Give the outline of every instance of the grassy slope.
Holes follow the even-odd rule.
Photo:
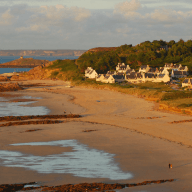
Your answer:
[[[125,83],[120,85],[118,84],[107,84],[99,82],[94,81],[96,80],[86,79],[84,78],[84,74],[81,74],[80,71],[75,63],[75,60],[57,60],[51,65],[46,68],[52,70],[56,69],[52,73],[50,77],[53,78],[67,81],[71,81],[72,85],[90,88],[101,89],[106,89],[108,90],[120,92],[133,95],[158,102],[161,105],[166,107],[164,107],[165,109],[168,105],[167,109],[171,107],[176,111],[185,113],[192,114],[192,93],[191,91],[183,90],[173,90],[170,86],[163,83],[155,83],[149,82],[138,84],[131,84]]]

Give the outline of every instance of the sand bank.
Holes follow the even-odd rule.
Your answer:
[[[4,127],[0,129],[0,150],[4,150],[13,151],[36,156],[57,155],[64,151],[72,151],[72,147],[64,148],[57,146],[14,146],[9,144],[36,142],[45,142],[63,140],[74,140],[92,149],[105,152],[113,155],[111,167],[108,168],[112,170],[113,165],[116,165],[122,174],[130,173],[132,177],[128,179],[112,179],[100,177],[90,178],[75,176],[72,172],[67,174],[61,173],[39,173],[33,170],[16,167],[5,167],[1,166],[0,180],[1,184],[9,183],[28,182],[36,181],[44,185],[57,185],[71,183],[93,182],[120,183],[136,183],[148,180],[171,179],[177,179],[177,181],[170,183],[165,183],[158,186],[141,186],[138,188],[123,189],[120,191],[136,191],[140,190],[153,191],[157,191],[161,189],[164,191],[190,191],[192,188],[191,180],[192,174],[192,158],[190,145],[192,147],[191,132],[191,122],[175,124],[170,124],[170,122],[190,119],[192,117],[159,111],[154,110],[154,103],[125,94],[103,90],[84,89],[76,87],[68,88],[66,83],[58,81],[29,81],[32,83],[46,83],[51,86],[31,87],[17,92],[17,94],[29,95],[43,98],[33,105],[41,105],[46,106],[51,110],[50,114],[54,114],[73,113],[82,115],[82,118],[70,120],[62,124],[46,125],[28,125]],[[31,129],[40,129],[39,131],[29,132],[24,131]],[[173,170],[168,169],[169,163],[173,163]],[[94,158],[91,160],[96,162],[99,160]],[[30,83],[26,81],[21,84]],[[88,170],[86,174],[90,174]]]

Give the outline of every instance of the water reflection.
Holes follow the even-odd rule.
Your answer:
[[[35,101],[31,101],[29,102],[6,102],[0,103],[0,116],[17,116],[34,115],[45,115],[49,113],[49,109],[46,109],[48,108],[42,106],[34,107],[29,107],[25,105],[31,104],[37,102]]]
[[[9,100],[3,97],[0,97],[0,117],[5,116],[16,116],[33,115],[45,115],[49,113],[51,111],[45,107],[41,106],[35,107],[30,107],[26,105],[28,105],[36,102],[37,101],[21,102],[11,102],[11,100]],[[39,97],[25,96],[19,97],[15,96],[14,99],[42,99]]]
[[[7,151],[4,150],[0,151],[0,157],[3,161],[3,165],[9,167],[20,167],[36,171],[40,173],[69,173],[79,177],[94,178],[108,178],[112,180],[116,180],[129,179],[133,177],[132,174],[123,172],[113,160],[114,154],[110,154],[103,151],[88,148],[88,146],[79,143],[75,140],[59,140],[61,141],[39,142],[12,144],[14,146],[53,146],[68,147],[72,147],[72,152],[64,152],[64,153],[45,156],[37,156],[24,154],[19,152]]]

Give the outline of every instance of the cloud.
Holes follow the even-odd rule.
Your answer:
[[[123,44],[136,44],[148,40],[161,39],[169,41],[173,36],[176,41],[182,38],[185,40],[192,38],[191,32],[192,30],[192,11],[187,8],[183,8],[179,9],[164,7],[149,8],[140,3],[143,1],[134,0],[118,3],[113,9],[107,10],[91,10],[80,7],[68,7],[63,5],[45,6],[39,6],[33,7],[26,5],[5,6],[0,8],[0,21],[0,25],[5,25],[0,28],[0,34],[1,48],[6,49],[37,49],[87,49],[99,46],[119,46]]]
[[[132,1],[127,1],[120,3],[116,5],[113,13],[116,14],[121,14],[127,17],[130,17],[128,16],[133,17],[141,15],[135,11],[137,10],[142,7],[141,6],[141,5],[139,1],[137,0],[130,0]]]
[[[32,8],[28,7],[28,12],[32,13],[31,14],[27,21],[26,19],[24,24],[25,26],[18,27],[17,26],[16,31],[20,32],[25,31],[39,31],[50,30],[50,28],[55,27],[61,27],[65,26],[66,28],[68,27],[70,28],[71,23],[76,23],[76,25],[77,25],[87,19],[91,16],[91,14],[89,10],[83,8],[73,7],[69,8],[62,5],[57,5],[55,6],[44,6]]]
[[[2,26],[11,25],[13,21],[14,16],[10,13],[10,9],[9,9],[3,13],[0,17],[0,25]]]
[[[117,18],[119,22],[123,22],[124,23],[129,21],[132,20],[132,21],[140,23],[144,25],[148,24],[149,25],[156,25],[160,24],[169,25],[173,25],[177,23],[183,23],[183,22],[187,23],[191,23],[192,17],[192,11],[186,9],[186,11],[178,10],[174,10],[169,8],[161,7],[154,9],[149,9],[145,7],[142,7],[140,2],[137,0],[130,0],[132,1],[127,1],[117,4],[113,12],[115,18]]]
[[[191,24],[192,16],[192,11],[187,11],[187,12],[171,10],[172,9],[159,8],[161,9],[155,9],[151,14],[147,14],[146,17],[147,19],[147,17],[152,19],[153,20],[157,21],[158,23],[160,22],[165,24],[169,23],[167,24],[171,24],[173,25],[177,23],[177,24],[180,23],[186,23],[190,22]]]
[[[27,27],[22,27],[16,28],[17,33],[18,32],[22,32],[33,31],[35,32],[36,30],[36,32],[48,30],[50,29],[48,27],[36,24],[32,24],[34,25],[31,25]]]
[[[68,19],[76,21],[82,21],[85,19],[86,19],[91,16],[91,14],[89,10],[82,8],[75,7],[71,7],[69,8],[62,5],[57,5],[55,6],[43,6],[34,10],[33,21],[38,21],[40,18],[40,22],[41,20],[48,21],[51,23],[58,22],[63,20]]]
[[[162,9],[157,10],[159,9],[157,9],[150,15],[152,19],[159,21],[171,22],[175,22],[181,20],[182,20],[182,19],[179,14],[175,11],[169,10],[164,8]]]

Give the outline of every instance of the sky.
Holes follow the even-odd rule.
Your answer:
[[[50,50],[61,49],[74,49],[87,50],[96,47],[111,47],[120,46],[126,44],[130,44],[135,45],[145,41],[162,40],[168,41],[173,40],[178,41],[182,39],[186,41],[192,38],[192,0],[117,0],[44,0],[0,0],[0,50],[35,49],[46,49]]]

